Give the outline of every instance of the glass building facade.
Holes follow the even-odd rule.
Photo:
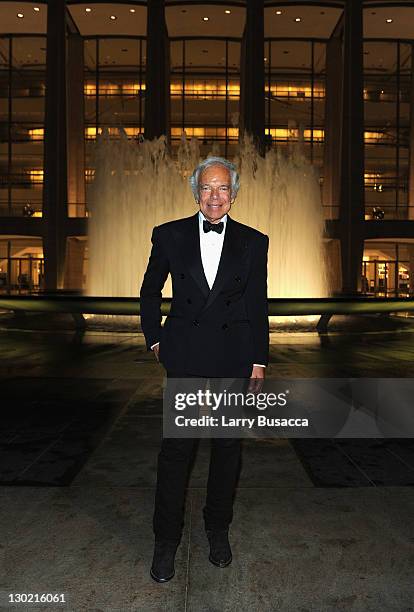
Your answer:
[[[385,8],[371,1],[364,7],[363,73],[364,135],[364,189],[365,221],[376,225],[375,237],[365,237],[361,274],[363,294],[383,296],[406,296],[414,294],[414,234],[400,225],[414,221],[414,201],[410,196],[410,152],[413,146],[412,110],[413,106],[412,43],[402,27],[396,29],[393,24],[414,20],[414,8],[395,1]],[[0,3],[0,81],[0,293],[35,293],[43,290],[44,266],[43,236],[40,227],[43,203],[47,28],[47,3],[7,3]],[[82,110],[84,192],[74,192],[68,184],[67,216],[73,219],[88,219],[88,191],[94,179],[91,149],[98,133],[106,128],[111,138],[118,138],[121,127],[130,139],[144,136],[147,64],[146,2],[112,3],[67,2],[67,13],[73,29],[68,28],[68,105]],[[236,154],[239,138],[243,32],[246,9],[243,2],[216,3],[212,6],[189,1],[165,2],[169,44],[170,80],[170,142],[174,151],[183,135],[199,138],[201,154],[207,154],[213,146],[224,156],[231,158]],[[306,155],[319,169],[321,187],[325,177],[325,138],[327,110],[327,46],[343,13],[343,2],[318,3],[302,2],[265,3],[264,62],[265,147],[284,147],[301,139]],[[86,285],[88,252],[86,231],[68,239],[67,254],[81,250],[84,264],[69,288],[82,290]],[[325,219],[339,222],[339,206],[324,199]],[[381,234],[381,223],[398,220],[394,234]],[[77,46],[71,51],[71,37],[77,37]],[[68,123],[68,150],[70,163],[70,121]],[[83,92],[82,100],[76,97],[76,91]],[[287,16],[290,23],[277,21]]]

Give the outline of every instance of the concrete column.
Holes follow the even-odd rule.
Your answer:
[[[408,174],[409,182],[408,205],[408,219],[414,219],[414,45],[411,43],[411,77],[410,100],[410,121],[409,144],[409,163]]]
[[[264,155],[265,109],[265,99],[264,80],[265,76],[264,61],[264,0],[246,0],[246,22],[242,42],[240,68],[240,139],[244,133],[249,134],[253,139],[260,154]]]
[[[83,272],[86,241],[73,236],[67,238],[67,241],[65,275],[65,289],[78,290],[82,290],[83,286]]]
[[[324,252],[324,258],[326,263],[327,275],[327,285],[332,295],[341,293],[342,284],[341,271],[341,254],[340,243],[338,239],[331,239],[323,242]]]
[[[341,146],[341,126],[338,120],[341,116],[342,104],[342,75],[338,67],[342,65],[342,41],[340,35],[330,38],[326,46],[326,68],[325,101],[324,146],[324,165],[323,174],[324,178],[322,195],[323,205],[332,207],[328,211],[328,218],[332,219],[339,217]]]
[[[351,294],[361,289],[364,221],[364,116],[363,83],[363,13],[361,0],[349,0],[345,4],[343,54],[343,76],[342,109],[340,211],[340,229],[342,276],[343,282],[342,289],[344,293]]]
[[[146,79],[145,102],[144,135],[146,140],[151,140],[165,134],[170,141],[170,64],[169,41],[165,18],[164,0],[147,0],[147,36],[146,59]]]
[[[84,107],[84,46],[83,37],[78,34],[69,34],[68,39],[68,112],[67,120],[68,124],[67,136],[68,140],[68,190],[69,216],[84,216],[84,207],[86,199],[85,188],[85,136]]]
[[[409,262],[409,293],[414,296],[414,245],[410,244],[409,246],[408,244]]]
[[[66,119],[66,51],[65,0],[49,0],[47,4],[48,11],[47,20],[46,88],[45,109],[44,163],[43,209],[44,226],[43,243],[45,262],[45,291],[53,291],[63,288],[65,257],[65,222],[67,218],[67,155],[66,146],[67,142],[66,133],[67,126]]]

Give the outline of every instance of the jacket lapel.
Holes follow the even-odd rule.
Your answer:
[[[246,253],[247,244],[243,241],[241,233],[236,222],[228,216],[227,221],[221,256],[215,280],[211,290],[206,279],[201,259],[199,229],[199,218],[198,211],[195,215],[186,219],[186,224],[176,235],[179,245],[181,256],[189,272],[200,289],[206,300],[200,314],[206,310],[214,301],[217,297],[228,279],[238,270],[244,261],[243,257]]]
[[[180,232],[180,249],[182,257],[191,275],[200,289],[205,298],[207,299],[210,293],[210,288],[205,276],[201,258],[199,232],[199,217],[197,212],[195,215],[187,219],[187,223],[184,231]]]

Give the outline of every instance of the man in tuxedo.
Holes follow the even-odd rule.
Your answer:
[[[169,222],[154,228],[152,236],[152,250],[140,293],[141,323],[148,349],[153,351],[166,370],[168,378],[200,377],[205,378],[250,378],[250,391],[261,386],[268,361],[269,333],[267,299],[267,265],[268,237],[255,229],[234,221],[228,214],[239,190],[239,174],[231,162],[219,157],[209,157],[196,168],[189,180],[199,210],[194,216]],[[153,522],[155,545],[151,576],[158,582],[166,582],[174,576],[174,561],[183,526],[185,492],[189,468],[196,440],[164,438],[158,459],[157,484]],[[210,546],[209,560],[218,567],[225,567],[233,560],[227,533],[233,516],[233,500],[239,471],[241,439],[212,439],[206,504],[203,510],[205,527]],[[169,274],[171,274],[173,292],[170,313],[161,327],[161,305],[162,289]]]

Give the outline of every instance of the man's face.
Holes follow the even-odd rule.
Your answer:
[[[225,167],[221,165],[212,165],[204,170],[200,175],[198,188],[199,190],[199,206],[206,219],[213,223],[218,222],[230,210],[232,202],[231,197],[231,180],[230,171]]]

